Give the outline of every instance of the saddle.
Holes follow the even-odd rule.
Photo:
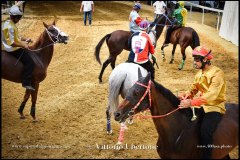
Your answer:
[[[29,52],[31,53],[27,52],[33,61],[34,62],[34,66],[38,68],[42,68],[43,70],[44,66],[42,62],[36,54],[37,53]],[[16,60],[14,64],[14,66],[17,66],[18,63],[22,63],[20,59],[22,57],[17,58],[15,57],[11,54],[5,51],[2,51],[2,61],[4,61],[4,59],[9,57],[9,56],[15,60]]]
[[[140,32],[134,32],[136,33],[132,33],[128,40],[128,46],[130,49],[131,51],[131,43],[132,37],[138,34]]]

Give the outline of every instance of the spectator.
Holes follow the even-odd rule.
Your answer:
[[[155,16],[154,14],[154,19],[156,19],[161,15],[165,13],[166,7],[166,3],[165,5],[164,1],[155,1],[157,2],[153,3],[154,10]]]
[[[92,15],[94,11],[94,5],[93,1],[82,1],[81,7],[80,8],[80,12],[82,12],[83,10],[84,14],[84,26],[86,26],[86,23],[88,17],[89,22],[89,26],[91,26],[92,22]]]

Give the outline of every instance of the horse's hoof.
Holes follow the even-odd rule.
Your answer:
[[[118,146],[122,146],[122,142],[118,141],[116,145]]]
[[[163,58],[163,62],[167,61],[165,60],[167,59]]]
[[[31,122],[36,123],[39,121],[37,119],[32,119],[34,120]]]
[[[128,124],[131,124],[129,125],[133,124],[133,119],[129,119],[128,122]]]
[[[182,68],[178,68],[178,70],[182,70]]]
[[[102,78],[98,78],[100,84],[101,82],[102,84]]]
[[[107,131],[107,134],[110,135],[113,133],[111,129],[110,131]]]
[[[22,115],[21,114],[20,119],[25,119],[25,117],[26,116]]]
[[[39,122],[38,121],[34,115],[33,117],[33,123]]]
[[[169,64],[173,64],[173,61],[170,61]]]

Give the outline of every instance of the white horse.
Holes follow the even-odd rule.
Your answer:
[[[142,76],[145,77],[147,74],[147,70],[137,64],[131,63],[122,63],[115,67],[111,74],[109,78],[109,89],[108,102],[108,106],[106,111],[107,119],[107,134],[111,134],[112,133],[111,126],[111,121],[110,119],[112,114],[116,111],[119,104],[119,95],[121,94],[121,98],[125,98],[127,92],[133,85],[138,79],[138,69],[139,67]],[[118,140],[118,144],[121,144],[123,141],[123,136],[125,127],[126,129],[125,123],[121,123],[120,133],[119,136]]]

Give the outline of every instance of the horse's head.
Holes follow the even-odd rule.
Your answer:
[[[146,110],[151,104],[150,100],[151,100],[150,90],[151,84],[151,76],[150,72],[146,77],[141,77],[141,74],[140,69],[138,69],[139,79],[128,91],[126,97],[120,104],[118,107],[117,111],[114,113],[115,119],[116,121],[123,122],[130,116],[131,116],[139,112]]]
[[[69,39],[68,35],[64,32],[60,30],[60,29],[55,26],[55,19],[53,23],[51,24],[53,25],[47,25],[44,21],[43,23],[46,29],[47,34],[48,34],[50,39],[55,43],[62,43],[67,44],[68,39]]]

